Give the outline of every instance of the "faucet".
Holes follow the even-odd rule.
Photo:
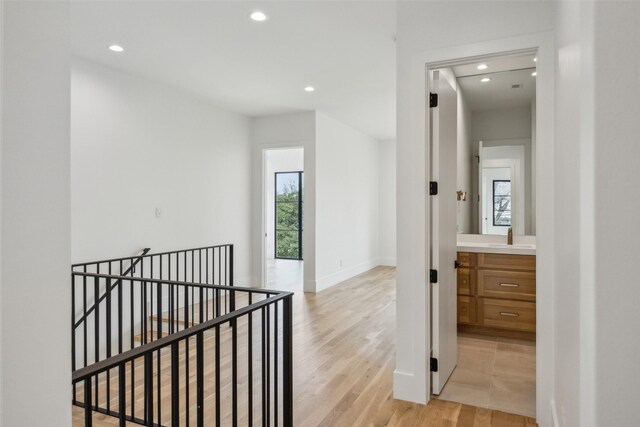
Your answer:
[[[509,245],[513,245],[513,234],[511,226],[508,230],[507,239],[507,244]]]

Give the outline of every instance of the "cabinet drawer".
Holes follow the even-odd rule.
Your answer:
[[[457,252],[457,261],[464,267],[466,267],[475,266],[476,262],[476,255],[475,253],[463,252]]]
[[[528,255],[515,255],[503,254],[481,253],[477,255],[478,268],[520,270],[535,271],[536,267],[536,257]]]
[[[476,324],[476,298],[472,297],[462,296],[458,296],[457,309],[457,322],[463,324]]]
[[[478,296],[524,300],[529,301],[535,301],[536,297],[536,277],[535,272],[503,271],[493,270],[479,270],[477,274],[478,292]]]
[[[467,268],[457,268],[457,293],[461,295],[470,295],[474,294],[471,283],[471,271]]]
[[[489,298],[481,298],[482,310],[482,324],[486,327],[490,327],[523,331],[534,332],[536,324],[536,304],[531,302],[500,300],[496,300]]]

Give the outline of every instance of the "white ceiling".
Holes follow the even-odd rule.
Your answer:
[[[75,55],[118,69],[180,88],[198,96],[217,106],[251,116],[257,116],[307,110],[319,110],[378,139],[395,139],[395,3],[390,1],[267,2],[221,1],[200,2],[162,1],[147,2],[143,1],[72,2],[72,50]],[[267,21],[260,23],[249,20],[249,14],[258,8],[270,16]],[[115,54],[106,48],[115,42],[125,48],[125,53]],[[302,89],[310,84],[317,90],[309,94]]]
[[[453,70],[457,77],[457,83],[464,97],[472,111],[482,111],[530,106],[536,91],[536,78],[531,75],[535,70],[534,55],[502,59],[491,61],[483,61],[489,67],[484,70],[477,70],[477,63],[454,67]],[[485,83],[480,81],[486,76],[492,80]],[[519,88],[514,88],[513,85],[519,85]]]

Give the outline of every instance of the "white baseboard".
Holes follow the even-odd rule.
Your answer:
[[[381,257],[379,258],[378,259],[378,265],[385,266],[391,266],[395,267],[396,265],[396,258],[394,257]]]
[[[560,425],[558,417],[556,407],[554,398],[550,400],[551,411],[553,426],[556,427],[560,427]]]
[[[316,281],[312,281],[304,281],[303,290],[305,292],[315,293],[316,291]]]
[[[368,261],[361,263],[351,267],[345,268],[334,273],[325,276],[316,281],[316,292],[323,290],[335,285],[373,268],[378,265],[378,259],[373,259]]]
[[[416,390],[416,379],[413,374],[396,370],[393,372],[393,398],[396,399],[421,404],[426,404],[428,401],[428,397],[424,391]]]

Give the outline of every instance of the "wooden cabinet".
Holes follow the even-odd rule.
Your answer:
[[[458,319],[458,329],[464,331],[529,339],[535,339],[536,313],[536,295],[535,256],[481,253],[458,252],[458,262],[462,265],[457,269]]]

